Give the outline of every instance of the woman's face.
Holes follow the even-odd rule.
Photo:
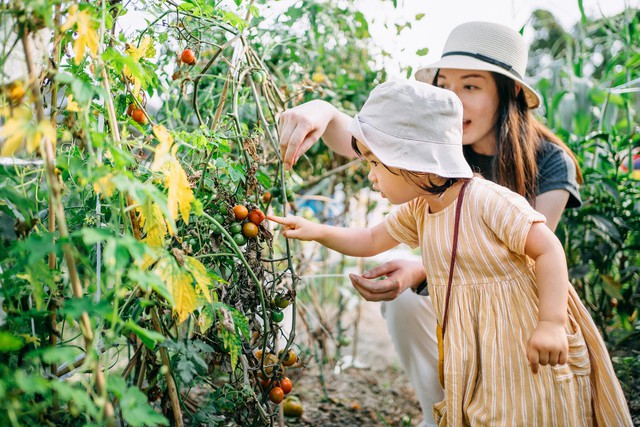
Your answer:
[[[453,91],[461,99],[463,106],[463,145],[474,145],[475,151],[484,154],[495,154],[496,148],[496,134],[495,130],[499,103],[497,85],[491,73],[487,71],[450,69],[443,68],[439,70],[436,84],[439,87]]]

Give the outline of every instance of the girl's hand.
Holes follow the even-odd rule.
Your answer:
[[[568,351],[568,342],[564,325],[558,322],[544,321],[539,321],[527,344],[527,357],[533,373],[536,374],[539,369],[539,365],[543,366],[548,365],[553,366],[567,363]]]
[[[283,237],[306,241],[311,240],[316,240],[321,236],[320,228],[323,226],[311,222],[299,216],[291,216],[283,217],[271,215],[267,215],[268,219],[284,226],[282,233]]]

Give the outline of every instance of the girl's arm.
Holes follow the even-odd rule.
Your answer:
[[[546,222],[547,227],[554,232],[560,220],[570,195],[568,191],[560,189],[556,189],[538,195],[535,200],[535,209],[546,217],[547,221]]]
[[[367,257],[376,255],[396,246],[400,243],[390,235],[385,226],[381,223],[371,228],[363,229],[330,226],[310,222],[301,217],[293,216],[283,217],[268,215],[268,219],[283,225],[283,236],[300,240],[314,240],[326,247],[348,256]]]
[[[530,337],[527,348],[527,356],[533,373],[537,373],[539,365],[550,365],[565,364],[567,360],[568,346],[565,329],[567,318],[568,286],[569,281],[566,261],[564,251],[560,242],[552,231],[541,222],[532,224],[525,243],[525,253],[535,261],[535,270],[539,302],[539,314],[538,325]]]

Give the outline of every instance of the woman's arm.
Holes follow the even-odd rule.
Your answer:
[[[570,195],[568,191],[560,189],[552,190],[538,195],[535,200],[535,209],[547,217],[546,226],[554,232],[560,220]]]
[[[328,248],[349,256],[364,257],[370,257],[391,249],[399,244],[388,232],[382,223],[370,228],[362,229],[330,226],[311,222],[301,217],[293,216],[283,217],[268,215],[268,219],[283,225],[283,236],[300,240],[314,240]]]
[[[289,170],[305,152],[321,137],[325,143],[332,151],[347,157],[356,157],[351,147],[351,136],[347,129],[352,118],[341,112],[329,103],[319,100],[315,100],[297,106],[282,113],[280,120],[280,145],[285,168]]]
[[[535,261],[535,271],[539,302],[538,324],[528,341],[527,356],[533,372],[537,373],[539,364],[553,366],[566,363],[568,350],[568,342],[566,337],[565,328],[567,317],[568,287],[569,280],[567,266],[564,251],[560,242],[550,229],[542,223],[534,223],[531,227],[525,243],[525,253]]]

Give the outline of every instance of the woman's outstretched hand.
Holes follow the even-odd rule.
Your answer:
[[[568,354],[568,342],[564,324],[557,322],[543,321],[539,321],[527,344],[527,357],[533,373],[537,373],[540,365],[543,366],[548,365],[553,366],[567,364]]]
[[[426,274],[423,265],[418,261],[412,261],[397,259],[389,261],[366,272],[362,275],[350,274],[350,278],[353,285],[363,298],[369,301],[388,301],[393,300],[407,289],[415,286],[425,280]],[[382,279],[375,280],[383,276],[387,276]]]
[[[312,240],[317,240],[321,235],[320,230],[322,225],[311,222],[299,216],[291,216],[283,217],[272,215],[267,215],[268,219],[277,223],[283,225],[282,235],[287,238],[307,241]]]
[[[280,118],[280,147],[285,169],[290,169],[297,161],[323,134],[332,117],[331,109],[333,107],[322,101],[310,101],[283,112]]]

